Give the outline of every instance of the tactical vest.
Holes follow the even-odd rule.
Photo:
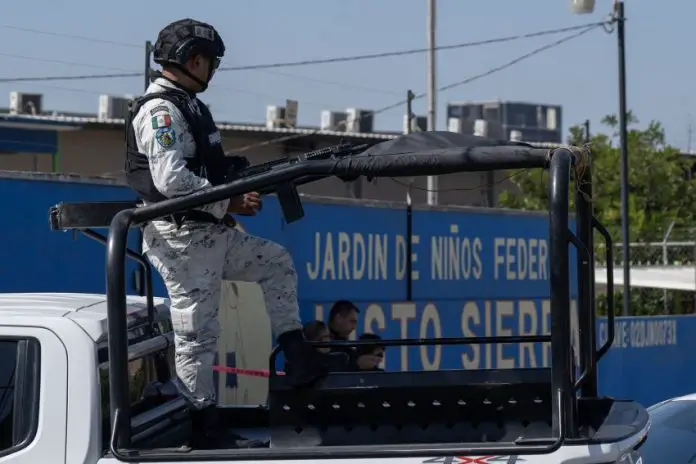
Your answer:
[[[167,89],[160,92],[143,95],[132,102],[126,124],[126,155],[125,172],[128,185],[144,200],[148,202],[155,202],[167,199],[155,187],[150,169],[147,155],[139,152],[133,126],[133,120],[145,103],[150,100],[158,98],[171,102],[182,114],[187,122],[195,143],[195,156],[186,159],[187,168],[198,176],[208,179],[212,185],[219,185],[223,183],[229,166],[228,158],[224,155],[219,131],[207,106],[197,99],[200,115],[195,109],[195,104],[186,92],[176,89]]]

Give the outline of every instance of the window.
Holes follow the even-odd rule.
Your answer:
[[[40,349],[38,341],[32,339],[0,338],[0,456],[11,454],[27,446],[32,440],[38,427],[39,381],[40,367]]]

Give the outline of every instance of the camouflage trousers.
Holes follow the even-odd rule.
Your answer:
[[[146,225],[143,234],[143,251],[162,278],[169,294],[173,327],[175,335],[175,363],[180,390],[197,407],[203,407],[216,403],[212,368],[220,331],[218,317],[222,280],[257,282],[264,294],[266,308],[275,336],[301,327],[297,297],[297,274],[288,251],[278,244],[223,225],[205,224],[186,224],[177,230],[171,223],[157,221]]]

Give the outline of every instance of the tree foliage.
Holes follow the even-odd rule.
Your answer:
[[[679,150],[667,144],[663,126],[658,121],[652,121],[643,129],[637,128],[638,119],[630,112],[628,116],[629,128],[628,135],[630,242],[661,242],[669,228],[672,232],[670,239],[694,239],[696,222],[696,180],[692,180],[694,172],[694,159],[681,154]],[[618,121],[616,115],[609,115],[601,120],[610,133],[595,133],[589,141],[592,154],[592,196],[595,215],[610,231],[615,243],[621,242],[621,228],[620,151],[618,141]],[[505,207],[528,210],[546,210],[548,202],[548,174],[536,171],[511,172],[511,180],[518,188],[502,192],[498,203]],[[631,291],[634,314],[647,314],[662,313],[667,306],[678,312],[693,311],[692,295],[670,295],[670,301],[665,306],[663,290],[635,289]],[[662,260],[662,251],[649,247],[631,248],[631,261],[635,264]],[[567,143],[582,146],[586,141],[583,126],[572,126]],[[601,236],[595,236],[595,252],[598,260],[606,254]],[[694,249],[684,249],[680,257],[671,257],[672,261],[693,261]],[[687,301],[674,308],[675,297]],[[617,247],[614,254],[620,260],[621,248]],[[621,296],[617,294],[617,308],[621,308],[620,301]]]

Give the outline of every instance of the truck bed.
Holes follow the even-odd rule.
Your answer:
[[[617,454],[628,446],[635,446],[647,429],[648,419],[644,407],[634,402],[608,398],[580,399],[576,405],[581,434],[568,437],[554,449],[555,438],[550,377],[549,369],[366,373],[343,373],[330,375],[315,388],[300,391],[283,386],[281,377],[272,378],[268,405],[253,407],[220,407],[219,412],[226,431],[216,449],[191,451],[182,454],[197,460],[209,455],[212,460],[308,459],[381,457],[385,455],[436,457],[447,449],[467,449],[470,454],[481,448],[481,455],[492,455],[491,450],[502,449],[500,455],[527,454],[545,445],[549,450],[545,455],[536,450],[536,462],[563,462],[570,455],[577,457],[596,455],[598,449],[615,449]],[[131,451],[140,459],[157,456],[156,460],[181,459],[182,451],[176,449],[192,432],[185,400],[178,398],[167,402],[144,414],[135,416],[132,421],[133,440]],[[523,462],[533,462],[526,455]]]

